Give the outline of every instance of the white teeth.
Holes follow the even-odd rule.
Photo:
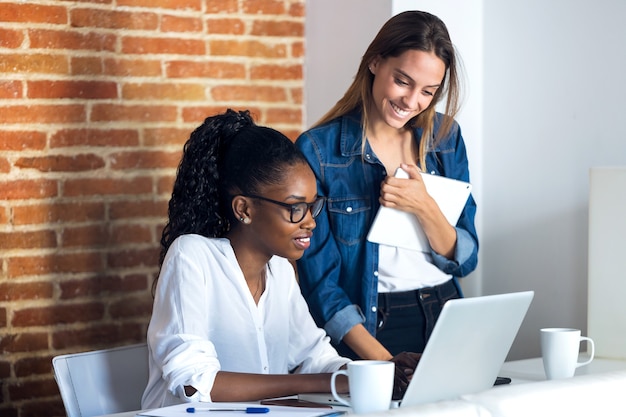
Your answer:
[[[310,240],[310,238],[298,238],[299,241],[305,242],[309,242]]]
[[[392,103],[390,103],[395,112],[399,115],[403,117],[407,116],[410,112],[411,111],[401,109],[401,108]]]

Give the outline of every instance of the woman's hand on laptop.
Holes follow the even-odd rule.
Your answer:
[[[421,357],[421,353],[407,352],[401,352],[389,360],[395,363],[395,371],[394,382],[393,399],[396,400],[402,399],[411,379],[415,369]]]

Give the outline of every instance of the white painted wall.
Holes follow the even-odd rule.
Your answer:
[[[391,16],[392,0],[307,0],[306,9],[305,40],[306,44],[305,67],[305,126],[309,127],[323,116],[341,97],[352,81],[364,52],[369,44],[385,21]]]
[[[587,328],[587,261],[589,170],[593,166],[626,165],[626,141],[618,124],[625,110],[626,84],[623,78],[626,73],[626,26],[622,21],[626,13],[626,3],[622,0],[402,0],[308,0],[307,8],[306,110],[309,125],[338,99],[351,80],[363,51],[382,23],[400,10],[421,9],[434,13],[445,21],[465,63],[469,92],[459,119],[467,145],[474,195],[478,204],[477,225],[481,243],[479,269],[462,282],[467,295],[491,294],[531,289],[537,293],[508,359],[539,356],[539,328],[549,326]]]
[[[515,358],[539,355],[539,328],[549,326],[587,328],[587,266],[589,169],[594,166],[626,164],[626,142],[620,126],[625,109],[626,28],[622,20],[626,14],[626,2],[619,0],[532,0],[518,1],[484,0],[484,106],[483,181],[480,186],[483,191],[482,268],[483,289],[486,294],[527,289],[534,289],[537,294],[511,353]]]

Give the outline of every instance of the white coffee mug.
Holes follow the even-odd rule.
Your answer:
[[[560,379],[573,377],[575,372],[576,368],[590,364],[594,357],[595,349],[593,340],[588,337],[581,336],[581,330],[568,328],[545,328],[541,330],[541,349],[544,368],[547,379]],[[581,341],[586,341],[590,349],[589,359],[582,362],[578,362]]]
[[[383,411],[389,409],[391,404],[393,389],[395,368],[395,363],[388,361],[364,360],[357,360],[347,364],[347,370],[340,370],[333,373],[331,379],[331,391],[334,398],[339,402],[352,408],[354,414],[360,414]],[[350,398],[349,403],[336,392],[336,377],[341,374],[346,375],[348,379]]]

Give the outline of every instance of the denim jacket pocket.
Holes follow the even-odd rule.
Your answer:
[[[331,226],[334,231],[335,238],[341,243],[347,245],[354,245],[360,243],[368,232],[367,227],[368,221],[371,217],[371,206],[368,198],[331,198],[327,201],[330,218]]]

